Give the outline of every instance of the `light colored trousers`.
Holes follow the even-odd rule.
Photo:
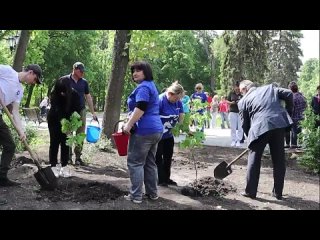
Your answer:
[[[210,128],[214,128],[216,123],[216,119],[218,112],[210,112],[211,115]]]
[[[243,131],[240,118],[239,113],[231,112],[229,112],[229,119],[231,130],[231,135],[232,141],[236,142],[240,142],[242,139],[243,135]]]

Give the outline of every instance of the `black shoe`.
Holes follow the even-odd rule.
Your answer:
[[[7,178],[4,179],[0,179],[0,186],[6,187],[15,186],[19,186],[22,184],[17,182],[12,181]]]
[[[245,197],[251,198],[252,199],[256,199],[256,196],[248,194],[249,193],[243,192],[240,194]]]
[[[158,184],[159,186],[168,187],[168,184],[165,182],[159,182]]]
[[[146,194],[144,195],[151,200],[156,200],[160,197],[158,195]]]
[[[171,179],[169,179],[167,183],[168,185],[172,185],[177,186],[177,182],[176,182]]]
[[[278,200],[282,200],[282,198],[283,200],[282,195],[277,194],[273,192],[272,195],[274,197]]]
[[[285,145],[284,148],[290,148],[290,146],[289,145]]]
[[[75,164],[75,165],[82,166],[88,166],[88,164],[83,161],[81,160],[83,159],[78,158],[80,159],[76,159]]]
[[[0,205],[4,205],[7,204],[7,200],[3,199],[0,199]]]

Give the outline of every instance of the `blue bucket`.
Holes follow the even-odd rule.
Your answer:
[[[90,126],[87,126],[86,140],[91,143],[95,143],[99,140],[100,136],[101,128],[96,126],[88,125]]]

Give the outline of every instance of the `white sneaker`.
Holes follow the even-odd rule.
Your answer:
[[[59,177],[60,169],[57,167],[51,167],[52,170],[56,178],[57,177],[58,178]]]
[[[233,141],[232,140],[231,147],[233,147],[237,144],[235,143],[237,142]]]
[[[134,199],[133,198],[131,194],[127,194],[129,195],[125,195],[124,198],[129,201],[133,201],[131,202],[138,204],[142,203],[142,200]]]
[[[62,177],[63,177],[67,178],[72,176],[70,168],[67,166],[63,167],[61,167],[59,175]]]
[[[241,145],[239,141],[236,142],[236,147],[240,147]]]

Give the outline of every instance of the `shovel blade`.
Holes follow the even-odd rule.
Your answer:
[[[214,170],[214,177],[217,179],[221,179],[221,180],[231,174],[232,172],[231,166],[228,167],[228,163],[224,161],[220,163]]]
[[[57,178],[55,176],[50,166],[48,167],[39,169],[34,175],[37,181],[40,185],[42,190],[49,190],[51,191],[57,188],[58,184]]]

